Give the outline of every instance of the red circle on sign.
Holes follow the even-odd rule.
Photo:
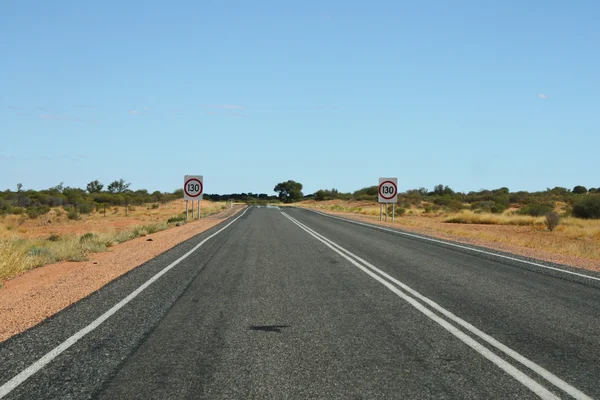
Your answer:
[[[388,181],[390,180],[380,183],[378,191],[380,196],[385,199],[388,200],[392,199],[396,194],[397,196],[397,188],[396,184],[392,181]],[[386,197],[386,196],[382,194],[381,190],[384,185],[387,185],[385,184],[390,184],[394,186],[394,195],[393,193],[390,197]]]
[[[185,182],[184,186],[184,190],[185,194],[191,197],[196,197],[200,196],[203,192],[203,185],[201,181],[195,178],[192,178]],[[193,195],[187,192],[187,186],[190,182],[194,182],[193,181],[197,182],[200,186],[200,190],[198,194],[194,195]]]

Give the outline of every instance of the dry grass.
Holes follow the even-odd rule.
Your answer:
[[[293,206],[305,207],[309,208],[318,209],[326,211],[343,212],[351,213],[369,216],[379,216],[380,210],[379,204],[371,201],[354,201],[332,200],[319,202],[313,201],[306,201],[298,203],[294,203]],[[424,209],[415,207],[406,210],[406,215],[420,215],[424,213]],[[392,208],[390,204],[388,211],[388,216],[391,216]],[[385,207],[382,212],[385,214]]]
[[[0,225],[2,234],[0,238],[0,282],[31,269],[59,261],[82,261],[87,260],[89,254],[106,251],[109,247],[138,237],[143,237],[185,223],[181,221],[170,223],[166,222],[167,217],[177,219],[183,215],[180,211],[182,202],[176,200],[175,204],[167,203],[161,211],[145,207],[138,207],[127,216],[105,218],[97,215],[85,216],[79,221],[66,221],[56,220],[51,228],[53,233],[49,235],[45,232],[46,237],[41,237],[38,231],[47,226],[35,226],[16,229],[12,227],[16,218],[6,217]],[[203,217],[213,215],[227,208],[226,203],[203,202],[201,213]],[[90,227],[90,223],[99,219],[103,223],[100,230],[87,231]],[[164,221],[145,223],[145,217],[152,216],[151,222],[157,216]],[[132,214],[138,210],[137,219]],[[53,232],[61,232],[60,236]]]
[[[471,211],[462,211],[462,212],[454,214],[444,220],[444,222],[449,223],[475,224],[498,225],[532,226],[539,223],[543,223],[544,218],[542,217],[537,218],[528,216],[516,216],[508,214],[475,213]]]
[[[87,232],[105,232],[137,225],[144,225],[162,222],[173,216],[180,216],[185,214],[185,203],[182,199],[168,203],[160,204],[158,208],[152,208],[152,204],[130,207],[126,214],[125,207],[107,207],[105,217],[102,209],[89,215],[82,214],[80,220],[69,220],[66,211],[61,208],[54,208],[47,214],[35,219],[31,219],[26,216],[10,215],[0,217],[0,238],[10,238],[16,235],[22,238],[45,238],[54,233],[62,236],[68,234],[83,234]],[[226,208],[227,204],[223,202],[213,202],[203,199],[201,210],[202,216],[209,216]]]
[[[411,208],[401,217],[396,217],[396,224],[425,233],[433,234],[437,232],[474,241],[479,240],[522,248],[543,251],[559,255],[580,257],[592,260],[600,260],[600,220],[586,220],[575,218],[561,218],[560,225],[552,232],[548,231],[544,223],[544,216],[539,218],[516,215],[508,209],[504,214],[476,213],[469,211],[464,211],[456,213],[424,213],[422,209]],[[374,202],[347,202],[339,200],[321,202],[302,202],[299,206],[329,211],[362,215],[378,223],[379,205]]]

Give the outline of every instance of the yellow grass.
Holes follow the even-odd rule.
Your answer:
[[[109,217],[107,208],[107,217],[95,213],[90,216],[82,216],[81,220],[73,221],[55,215],[45,216],[37,221],[45,221],[50,217],[54,221],[51,229],[66,234],[40,237],[35,231],[48,228],[33,221],[21,221],[20,216],[9,216],[0,221],[0,282],[36,267],[59,261],[85,261],[89,254],[104,251],[112,245],[167,229],[186,222],[182,221],[167,223],[167,219],[173,217],[184,217],[185,205],[182,201],[175,201],[154,209],[147,207],[136,207],[125,216],[122,208]],[[205,217],[219,212],[228,207],[226,203],[202,201],[201,215]],[[126,220],[133,223],[120,228],[118,224]],[[98,226],[102,231],[89,230],[90,226]],[[94,225],[93,222],[102,222],[103,224]],[[59,214],[64,213],[64,210],[58,210]],[[21,228],[14,227],[20,224]]]
[[[476,224],[499,225],[509,225],[526,226],[535,225],[537,222],[543,224],[544,219],[543,217],[537,218],[529,216],[517,216],[505,214],[475,213],[471,211],[461,211],[463,212],[453,214],[444,220],[444,222],[451,223]]]
[[[535,217],[515,215],[509,210],[503,214],[477,213],[470,211],[464,211],[456,213],[442,213],[432,214],[423,213],[423,209],[411,208],[401,217],[395,217],[398,225],[414,228],[426,233],[438,232],[459,237],[511,245],[564,255],[582,257],[594,260],[600,260],[600,220],[586,220],[575,218],[562,218],[558,227],[552,232],[548,231],[544,223],[544,217]],[[322,202],[302,202],[300,206],[327,211],[343,212],[363,215],[377,221],[379,214],[379,205],[374,202],[362,202],[358,204],[347,201],[335,200]],[[411,210],[413,215],[408,215]]]

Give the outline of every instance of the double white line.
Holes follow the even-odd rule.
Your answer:
[[[490,345],[524,366],[528,368],[550,383],[576,399],[592,399],[588,396],[542,367],[503,344],[416,291],[368,262],[315,231],[284,212],[281,212],[285,217],[355,266],[380,283],[470,347],[496,365],[543,399],[556,399],[560,398],[510,363],[500,357],[485,346],[437,314],[433,310],[441,314],[451,321],[460,326],[477,338]]]

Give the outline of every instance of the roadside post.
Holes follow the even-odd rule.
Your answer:
[[[184,200],[186,200],[186,222],[189,216],[188,211],[188,202],[192,200],[192,210],[191,214],[193,220],[194,217],[194,201],[198,200],[198,218],[200,218],[200,202],[202,198],[203,192],[203,175],[184,175]]]
[[[388,204],[392,204],[392,223],[395,219],[395,205],[398,200],[397,195],[398,191],[397,186],[397,178],[383,178],[379,177],[378,197],[378,201],[380,204],[380,222],[382,219],[382,208],[385,203],[385,219],[387,222],[388,208]]]

